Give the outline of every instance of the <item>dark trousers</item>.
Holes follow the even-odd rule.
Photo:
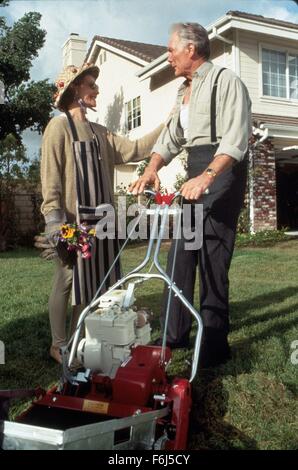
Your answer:
[[[182,237],[178,242],[176,261],[174,273],[174,280],[187,299],[193,304],[196,269],[198,265],[200,280],[200,313],[204,324],[203,347],[207,356],[213,354],[212,349],[227,348],[227,337],[229,330],[229,281],[228,274],[233,253],[237,223],[239,215],[243,202],[246,184],[247,170],[246,160],[236,164],[217,177],[210,187],[210,193],[197,202],[203,204],[204,217],[203,224],[203,243],[200,250],[185,250],[185,241]],[[172,296],[171,300],[167,334],[167,342],[173,344],[187,344],[191,327],[192,319],[191,315],[176,297]],[[188,177],[192,178],[203,172],[212,160],[216,149],[209,145],[195,148],[189,152],[188,165]],[[175,244],[176,240],[173,240],[168,256],[167,273],[171,277]],[[168,290],[165,288],[161,318],[162,331],[164,330],[165,316],[168,298]]]

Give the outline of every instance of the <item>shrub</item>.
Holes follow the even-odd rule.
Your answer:
[[[278,242],[288,240],[287,234],[286,236],[283,230],[264,230],[254,234],[248,233],[238,233],[236,239],[236,246],[239,247],[254,246],[252,247],[265,246],[271,246]]]
[[[237,226],[237,233],[242,233],[240,234],[246,233],[247,235],[250,231],[250,225],[249,212],[249,208],[247,207],[243,207],[240,213]]]

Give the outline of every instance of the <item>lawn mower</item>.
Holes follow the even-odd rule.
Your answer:
[[[29,391],[34,397],[30,407],[12,422],[2,417],[2,449],[49,449],[122,450],[126,449],[169,450],[186,450],[191,403],[191,384],[197,371],[203,327],[200,316],[161,266],[159,262],[159,253],[169,214],[181,217],[182,208],[178,205],[170,205],[180,193],[162,194],[147,190],[147,194],[155,203],[154,208],[147,206],[144,212],[153,216],[147,252],[142,263],[124,276],[105,293],[100,295],[102,287],[113,266],[110,269],[92,301],[82,312],[70,347],[62,348],[63,372],[59,384],[47,391],[39,389]],[[171,359],[171,351],[166,345],[166,327],[161,346],[150,345],[151,337],[148,311],[136,309],[134,293],[137,286],[151,279],[157,279],[165,283],[169,289],[167,317],[170,313],[171,295],[178,297],[196,320],[197,328],[190,379],[180,378],[168,379],[167,368]],[[141,273],[152,258],[157,272]],[[1,391],[2,401],[14,395]],[[74,361],[79,362],[79,368],[73,368]],[[81,336],[82,325],[85,329],[85,337]],[[122,252],[128,240],[129,236],[118,255]]]

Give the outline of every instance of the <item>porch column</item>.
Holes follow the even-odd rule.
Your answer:
[[[276,168],[274,147],[271,141],[268,139],[265,143],[260,144],[253,150],[252,159],[250,163],[250,175],[249,179],[250,191],[250,217],[251,229],[252,233],[264,230],[276,230],[277,226],[276,184]]]

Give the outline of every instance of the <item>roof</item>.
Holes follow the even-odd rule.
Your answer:
[[[298,30],[298,24],[281,20],[278,20],[273,18],[265,17],[261,15],[252,14],[244,12],[238,11],[234,11],[230,10],[232,11],[228,11],[226,15],[229,16],[238,17],[251,20],[273,25],[286,27],[289,28],[293,29]]]
[[[105,43],[118,49],[135,56],[145,61],[150,62],[166,52],[167,48],[164,46],[149,44],[118,39],[99,36],[94,36],[86,57],[88,57],[90,53],[95,42],[98,41]]]

